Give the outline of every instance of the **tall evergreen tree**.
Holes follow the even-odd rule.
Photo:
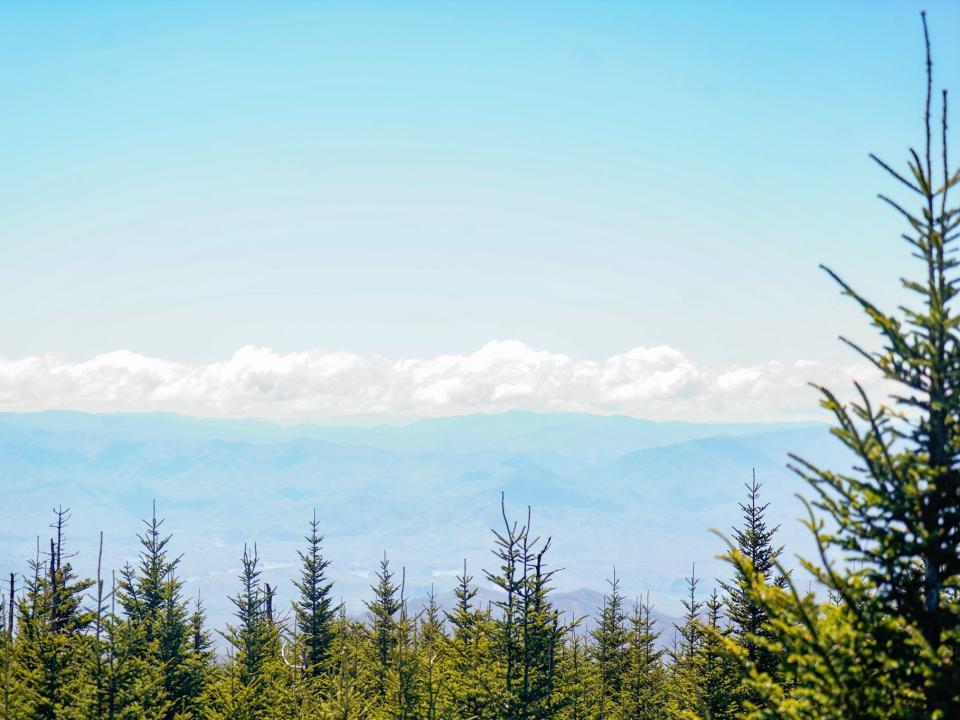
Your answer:
[[[706,625],[698,655],[697,670],[701,678],[703,716],[713,720],[732,720],[740,715],[740,692],[741,686],[738,668],[724,650],[724,641],[730,630],[721,625],[724,604],[715,588],[705,604],[706,612]]]
[[[322,554],[323,537],[320,532],[315,510],[306,539],[307,546],[305,551],[298,551],[301,563],[300,579],[294,582],[299,594],[294,603],[294,610],[298,633],[298,646],[301,651],[305,674],[313,678],[328,668],[328,656],[333,642],[334,624],[338,608],[334,605],[331,593],[334,584],[327,579],[326,570],[330,564]]]
[[[670,717],[679,718],[695,717],[703,709],[703,680],[700,663],[704,632],[701,615],[705,603],[697,597],[697,590],[700,580],[696,575],[696,568],[693,564],[691,575],[685,579],[689,595],[682,602],[685,612],[682,624],[674,626],[677,634],[671,654],[672,661],[670,681],[671,699],[668,711]]]
[[[494,531],[496,542],[495,554],[501,562],[499,573],[486,572],[487,578],[506,595],[496,603],[501,613],[496,619],[498,647],[504,670],[498,711],[510,717],[527,718],[554,718],[562,704],[562,695],[557,692],[557,667],[567,629],[560,624],[560,616],[550,600],[551,584],[555,571],[546,569],[544,558],[550,547],[550,538],[543,542],[530,534],[530,509],[525,526],[520,526],[507,518],[503,495],[501,501],[504,532]]]
[[[749,590],[749,578],[739,570],[732,581],[720,582],[726,596],[726,614],[733,634],[746,651],[748,661],[757,671],[769,674],[772,679],[779,680],[779,658],[768,649],[770,635],[766,625],[768,617],[762,605],[753,599]],[[742,526],[733,529],[733,538],[740,555],[749,560],[756,576],[779,587],[785,587],[785,579],[777,570],[775,565],[783,550],[783,546],[775,546],[773,541],[779,527],[768,527],[764,516],[770,504],[760,504],[759,495],[762,485],[757,482],[755,470],[750,483],[745,485],[748,499],[740,504],[743,520]]]
[[[385,552],[376,575],[376,584],[370,588],[374,594],[373,600],[366,604],[370,619],[369,638],[372,649],[372,661],[377,694],[381,700],[387,699],[390,691],[390,681],[393,668],[392,665],[397,644],[397,616],[402,607],[400,588],[395,584]]]
[[[220,675],[208,698],[208,714],[211,719],[259,720],[268,717],[274,708],[277,688],[272,687],[278,669],[279,651],[279,637],[267,611],[267,594],[262,582],[256,545],[252,551],[245,545],[241,562],[242,566],[240,575],[241,591],[230,600],[234,606],[235,624],[228,624],[224,637],[229,643],[232,656],[228,665],[221,669]]]
[[[452,714],[458,718],[475,718],[479,720],[491,720],[498,717],[494,696],[497,670],[493,649],[493,625],[489,614],[475,604],[478,591],[464,561],[463,573],[457,577],[457,584],[454,590],[455,602],[454,607],[446,616],[452,635],[449,646],[449,656],[446,665],[450,676],[445,685],[445,691]]]
[[[138,537],[141,546],[137,567],[124,567],[118,591],[118,600],[133,631],[139,634],[142,644],[142,691],[141,712],[169,720],[195,710],[204,686],[205,664],[210,656],[205,651],[195,652],[191,632],[191,617],[187,602],[183,597],[183,585],[176,573],[181,557],[171,557],[168,548],[171,536],[160,534],[164,520],[157,518],[155,503],[151,518],[143,522],[146,528]]]
[[[757,699],[756,718],[953,718],[960,707],[960,598],[960,471],[960,335],[953,307],[958,290],[956,258],[952,251],[960,230],[960,208],[950,206],[949,193],[960,181],[960,170],[951,172],[947,151],[947,104],[944,90],[938,152],[934,135],[932,72],[929,39],[924,15],[927,79],[922,151],[911,151],[905,174],[874,158],[906,192],[919,201],[917,211],[887,196],[880,196],[905,219],[910,229],[903,236],[921,265],[916,279],[906,278],[901,282],[920,302],[886,313],[833,273],[826,270],[862,309],[883,340],[883,348],[873,353],[850,343],[895,388],[891,405],[875,403],[858,384],[856,400],[847,404],[823,387],[823,406],[835,415],[834,435],[858,457],[858,470],[837,473],[795,457],[795,467],[816,493],[808,524],[819,545],[819,561],[804,563],[835,601],[825,603],[812,593],[802,594],[789,577],[787,590],[773,589],[738,550],[731,555],[736,568],[748,578],[749,593],[769,616],[770,649],[790,659],[782,666],[790,687],[780,688],[759,672],[751,679]]]
[[[418,666],[422,668],[422,689],[419,695],[420,706],[417,715],[425,720],[437,720],[448,715],[446,704],[446,679],[444,669],[446,664],[449,640],[446,634],[444,617],[439,605],[434,591],[431,586],[427,604],[420,619],[418,634]]]
[[[93,584],[92,580],[77,578],[70,562],[71,555],[67,552],[65,532],[70,518],[69,511],[61,508],[54,511],[54,536],[50,541],[46,559],[41,561],[39,555],[31,564],[31,574],[26,580],[25,592],[18,603],[16,650],[24,704],[29,716],[38,720],[70,720],[87,716],[91,699],[91,687],[86,632],[94,620],[94,613],[83,607],[83,596]]]
[[[658,720],[664,716],[668,698],[666,675],[662,660],[663,651],[658,648],[660,633],[656,628],[651,614],[652,608],[648,595],[645,602],[635,600],[628,618],[628,644],[619,711],[619,717],[623,720]]]
[[[627,656],[627,647],[628,635],[623,596],[620,591],[620,584],[614,569],[613,579],[608,581],[610,585],[610,592],[603,597],[603,604],[598,621],[590,634],[592,641],[590,648],[590,656],[598,671],[598,686],[595,701],[595,717],[601,719],[613,717],[621,698],[622,684]]]

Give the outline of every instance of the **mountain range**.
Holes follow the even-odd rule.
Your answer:
[[[280,602],[289,601],[303,535],[315,509],[321,524],[336,590],[352,613],[360,613],[378,563],[385,551],[395,569],[405,568],[408,598],[450,592],[466,559],[468,571],[483,586],[485,569],[495,568],[491,529],[502,527],[501,492],[511,519],[525,520],[530,505],[534,535],[553,537],[548,562],[557,569],[557,603],[580,615],[599,604],[614,567],[628,598],[649,592],[665,623],[681,612],[680,602],[693,562],[705,595],[728,570],[716,557],[726,546],[709,529],[727,531],[738,521],[745,483],[756,470],[772,525],[780,524],[779,541],[787,546],[787,556],[811,549],[806,532],[795,519],[803,513],[795,494],[809,491],[786,466],[788,451],[835,469],[849,468],[849,457],[823,424],[706,424],[646,421],[622,416],[514,413],[419,420],[404,426],[290,426],[250,420],[209,420],[162,414],[93,415],[69,412],[0,413],[0,486],[6,499],[0,530],[0,571],[26,572],[27,562],[47,536],[53,506],[70,507],[72,518],[67,538],[78,570],[94,573],[100,531],[104,536],[104,567],[115,569],[136,560],[136,536],[154,504],[180,560],[188,594],[201,594],[214,624],[226,622],[244,545],[256,545],[266,581],[280,588]]]

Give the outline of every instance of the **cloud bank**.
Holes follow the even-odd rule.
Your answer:
[[[0,411],[66,409],[93,412],[132,412],[165,411],[208,417],[255,417],[277,420],[305,420],[357,415],[437,416],[514,410],[615,413],[655,419],[715,420],[809,419],[819,417],[816,392],[807,385],[814,381],[845,393],[856,379],[877,391],[880,379],[868,365],[831,366],[809,361],[716,368],[702,366],[678,350],[668,347],[640,347],[600,360],[575,359],[567,355],[534,349],[517,340],[496,340],[471,354],[399,359],[353,353],[312,350],[282,354],[263,347],[245,346],[225,360],[206,364],[179,363],[122,350],[98,355],[84,361],[71,361],[54,354],[13,359],[0,358]]]

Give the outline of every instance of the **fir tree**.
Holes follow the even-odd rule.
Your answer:
[[[304,673],[313,678],[326,669],[328,656],[333,642],[333,626],[338,609],[333,603],[331,595],[333,584],[327,579],[326,570],[330,563],[321,553],[323,538],[318,531],[319,525],[315,511],[310,525],[310,533],[306,537],[307,546],[305,551],[298,551],[301,563],[300,580],[294,582],[299,594],[294,603],[294,609],[298,632],[298,644],[303,659]]]
[[[947,150],[947,104],[944,90],[938,156],[934,141],[931,49],[923,17],[927,67],[927,89],[924,117],[925,141],[920,153],[911,150],[906,174],[874,158],[920,204],[917,210],[882,195],[910,226],[904,237],[921,264],[917,279],[903,279],[903,287],[918,297],[919,303],[888,314],[828,270],[844,292],[861,307],[883,340],[883,349],[872,353],[849,343],[895,387],[891,405],[875,403],[858,384],[856,401],[845,403],[823,387],[823,406],[835,415],[834,435],[858,457],[858,470],[836,473],[795,457],[795,468],[816,492],[808,523],[818,543],[820,559],[804,563],[834,600],[824,603],[813,593],[802,594],[789,577],[786,591],[771,587],[739,550],[732,553],[732,562],[748,579],[749,594],[769,615],[770,649],[790,660],[781,666],[790,687],[780,688],[760,672],[750,676],[757,707],[754,717],[837,718],[953,718],[960,706],[960,602],[956,593],[960,580],[960,408],[960,337],[952,304],[958,292],[957,261],[952,252],[960,227],[960,209],[950,206],[949,193],[960,181],[960,171],[950,171]]]
[[[504,532],[494,531],[496,542],[495,555],[501,560],[500,573],[486,572],[487,578],[504,592],[506,597],[496,602],[501,614],[496,621],[498,639],[497,648],[503,663],[504,671],[498,710],[510,717],[527,718],[547,718],[555,716],[562,703],[562,697],[557,691],[557,666],[567,628],[560,625],[558,613],[550,601],[551,581],[555,571],[546,569],[544,558],[550,547],[550,538],[543,542],[530,534],[530,509],[526,525],[521,527],[507,518],[503,495],[501,501]]]
[[[91,689],[86,631],[94,621],[94,613],[82,607],[84,593],[94,584],[92,580],[76,578],[65,546],[65,532],[69,519],[69,510],[54,510],[54,537],[50,539],[49,551],[44,562],[38,556],[31,564],[31,575],[27,578],[25,591],[18,603],[16,650],[23,696],[22,703],[30,718],[68,720],[87,717],[91,696]]]
[[[394,582],[385,552],[375,577],[377,581],[371,588],[374,594],[374,599],[366,604],[370,619],[369,640],[373,651],[372,656],[376,689],[377,693],[381,700],[386,699],[389,693],[393,659],[397,641],[397,615],[401,608],[400,589]]]
[[[418,666],[422,668],[422,691],[420,695],[420,705],[418,716],[427,720],[435,720],[446,715],[444,700],[446,696],[445,690],[446,680],[444,671],[449,640],[445,631],[443,615],[438,603],[432,586],[427,604],[420,619],[418,635]]]
[[[154,675],[142,679],[144,693],[141,712],[169,720],[196,709],[204,684],[205,664],[210,654],[204,650],[197,654],[193,647],[195,639],[191,633],[191,618],[187,603],[182,594],[182,581],[176,576],[181,557],[170,557],[168,547],[171,537],[160,534],[164,520],[157,518],[155,503],[151,518],[143,523],[147,529],[138,537],[141,547],[137,568],[126,567],[121,575],[118,598],[127,619],[144,645],[140,653],[144,675]]]
[[[230,645],[232,657],[212,688],[207,700],[209,707],[208,713],[211,718],[241,718],[245,720],[257,720],[268,717],[276,698],[273,685],[277,677],[279,653],[279,635],[268,615],[265,589],[260,581],[259,559],[255,545],[252,552],[245,546],[241,561],[242,567],[240,575],[241,591],[230,600],[234,606],[236,623],[227,625],[227,630],[223,635]]]
[[[452,636],[449,644],[447,668],[450,676],[445,685],[444,693],[455,717],[484,719],[496,717],[496,709],[493,700],[496,668],[492,650],[493,633],[491,620],[488,613],[473,604],[478,592],[464,562],[463,573],[457,577],[458,583],[454,590],[455,602],[454,609],[446,614]]]
[[[614,570],[613,579],[609,581],[610,591],[603,599],[603,604],[597,624],[590,634],[592,641],[590,648],[590,656],[598,671],[598,691],[596,699],[595,717],[602,719],[612,717],[620,700],[627,650],[627,633],[624,599],[620,591],[620,584]]]
[[[779,680],[778,670],[780,658],[773,654],[761,640],[769,640],[769,632],[766,627],[768,617],[763,607],[752,598],[748,588],[748,579],[744,573],[738,572],[731,582],[720,582],[726,596],[726,614],[733,634],[746,651],[748,662],[759,671],[769,674],[772,679]],[[774,546],[773,540],[779,527],[768,528],[764,517],[769,504],[759,504],[759,493],[762,486],[757,482],[755,470],[751,482],[745,485],[747,492],[747,502],[740,503],[743,519],[743,526],[734,529],[734,541],[741,556],[749,560],[757,576],[779,587],[785,587],[785,578],[776,571],[775,563],[783,551],[782,546]]]
[[[695,717],[703,709],[703,678],[700,666],[701,654],[704,632],[701,620],[701,612],[705,603],[697,598],[697,589],[699,581],[693,564],[691,575],[685,579],[688,590],[688,597],[682,601],[685,612],[683,624],[674,626],[678,634],[672,651],[671,682],[671,699],[669,711],[670,717],[685,718]]]
[[[724,640],[730,630],[721,626],[723,603],[715,588],[705,604],[707,618],[705,631],[698,653],[697,670],[701,676],[703,715],[712,720],[731,720],[740,714],[740,680],[738,668],[724,650]]]
[[[663,651],[656,646],[660,635],[652,618],[652,608],[648,596],[645,602],[635,601],[629,616],[628,646],[622,687],[619,717],[625,720],[658,720],[663,717],[667,701],[666,676],[662,660]]]

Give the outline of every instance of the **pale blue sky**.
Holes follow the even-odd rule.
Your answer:
[[[282,352],[307,348],[341,349],[399,357],[475,350],[493,338],[517,338],[535,347],[592,359],[641,345],[670,345],[706,364],[852,359],[834,337],[862,323],[815,267],[825,260],[883,301],[905,256],[896,219],[875,200],[875,192],[893,188],[866,158],[870,150],[901,162],[908,144],[920,142],[923,77],[919,9],[928,8],[935,46],[937,83],[960,91],[960,2],[890,2],[212,3],[3,3],[0,7],[0,303],[0,355],[12,358],[52,351],[79,358],[121,348],[185,362],[215,361],[252,342]]]

